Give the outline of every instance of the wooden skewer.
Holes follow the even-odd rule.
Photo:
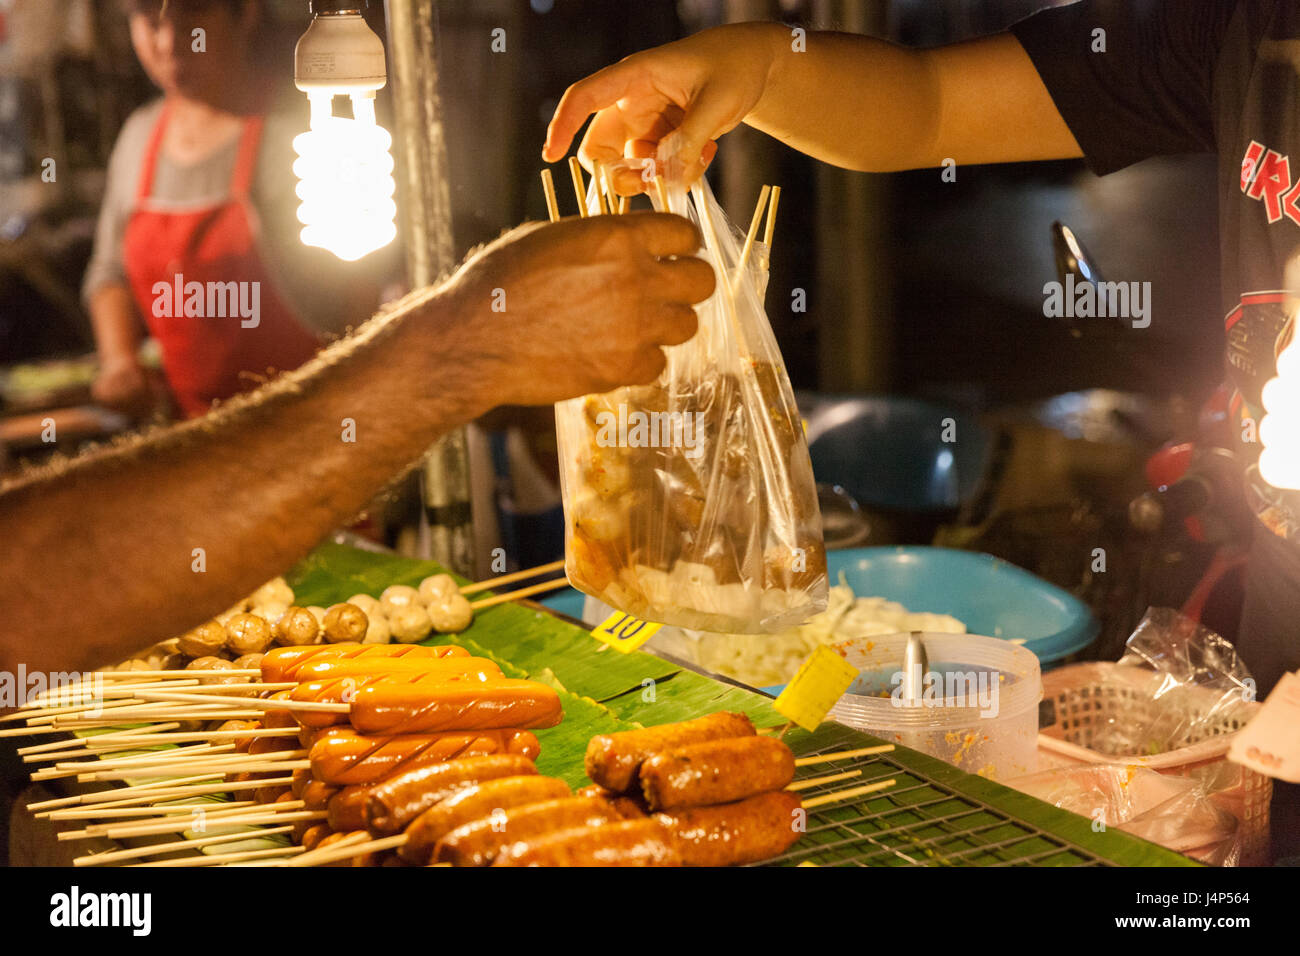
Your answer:
[[[323,702],[252,698],[248,699],[240,698],[231,700],[222,696],[194,693],[176,693],[164,691],[142,691],[139,696],[148,701],[175,702],[228,706],[251,711],[274,710],[307,711],[334,713],[349,713],[350,705]],[[220,707],[213,707],[214,710],[220,711]]]
[[[249,730],[178,731],[174,733],[168,732],[149,735],[133,735],[124,733],[120,736],[115,736],[108,746],[115,747],[122,742],[141,744],[153,739],[161,743],[201,740],[236,740],[266,737],[296,737],[301,733],[301,729],[296,727],[263,727]],[[87,740],[90,747],[95,749],[99,736]]]
[[[541,170],[541,177],[550,221],[555,222],[559,220],[560,216],[552,172],[549,168]]]
[[[715,225],[700,182],[698,180],[691,188],[691,193],[694,199],[700,219],[703,224],[707,248],[712,252],[719,275],[725,275],[725,265],[722,260],[721,249]],[[724,305],[736,346],[740,347],[744,340],[741,334],[732,287],[730,283],[724,282],[721,292]]]
[[[618,214],[625,214],[628,210],[629,200],[627,196],[619,196],[618,201]]]
[[[781,187],[773,185],[768,210],[766,223],[764,243],[768,247],[769,255],[771,249],[774,237],[775,222],[781,193]]]
[[[665,183],[661,176],[656,176],[654,180],[656,190],[661,207],[660,211],[669,212],[669,199]]]
[[[507,574],[491,579],[464,586],[459,589],[459,594],[468,595],[497,588],[504,585],[565,569],[565,560],[561,559],[547,564]]]
[[[321,850],[312,851],[311,855],[304,854],[282,864],[286,866],[312,866],[399,847],[405,844],[409,838],[405,833],[393,836],[359,842],[351,842],[346,838]]]
[[[53,820],[80,820],[143,817],[151,816],[160,818],[182,813],[190,814],[196,809],[209,809],[259,806],[258,802],[253,800],[224,803],[209,800],[200,802],[186,803],[170,803],[153,806],[74,808],[50,811],[49,818]]]
[[[745,274],[748,262],[762,222],[762,218],[767,205],[771,187],[765,184],[761,189],[759,199],[752,217],[751,222],[742,251],[740,255],[732,281],[733,290],[738,288]]]
[[[800,767],[841,760],[853,759],[859,757],[891,752],[895,750],[895,746],[891,744],[886,744],[852,750],[834,752],[796,759],[795,763],[796,767]]]
[[[216,669],[133,671],[95,672],[106,680],[185,680],[198,677],[229,677],[238,676],[259,677],[261,672],[253,667],[243,669]]]
[[[785,789],[797,792],[817,786],[836,782],[861,775],[860,768],[816,778],[810,778],[792,783]]]
[[[204,795],[228,793],[270,786],[283,786],[292,784],[292,776],[256,780],[185,785],[173,787],[168,786],[169,781],[159,781],[137,787],[117,788],[111,791],[86,795],[76,798],[57,798],[63,801],[75,799],[73,803],[64,802],[58,805],[65,807],[75,806],[108,807],[155,804],[161,801]],[[133,795],[119,799],[90,800],[85,798],[94,797],[112,798],[129,791],[140,791]],[[36,817],[50,817],[57,810],[45,809],[34,812]],[[221,775],[209,774],[195,779],[214,779]],[[48,804],[56,801],[44,801]]]
[[[85,692],[46,698],[39,705],[30,702],[25,708],[0,718],[0,721],[27,720],[59,713],[86,709],[87,705],[114,699],[114,704],[124,706],[124,702],[115,699],[120,698],[130,698],[137,687],[159,689],[178,684],[198,686],[199,682],[198,678],[182,682],[143,682],[137,685],[116,684],[105,687],[97,693]]]
[[[896,784],[896,779],[892,778],[888,780],[829,794],[817,796],[802,802],[801,806],[805,809],[811,809],[821,806],[844,801],[860,796],[886,789]]]
[[[100,699],[87,701],[74,705],[46,708],[25,717],[29,726],[37,726],[55,723],[61,719],[88,715],[95,718],[106,715],[115,719],[121,714],[130,714],[132,709],[148,702],[134,696],[134,691],[129,689],[123,699],[106,700]]]
[[[123,836],[148,835],[152,833],[180,832],[201,824],[206,827],[209,823],[225,826],[233,820],[243,820],[247,817],[298,811],[303,809],[303,801],[298,800],[251,809],[242,806],[222,808],[220,803],[213,804],[213,810],[203,812],[201,817],[191,812],[189,821],[171,819],[124,823],[91,824],[81,831],[66,831],[58,834],[58,840],[70,840],[96,836]],[[155,830],[141,829],[155,826],[172,828]]]
[[[593,163],[593,179],[599,214],[608,215],[611,211],[606,199],[604,188],[605,180],[603,163],[597,161]]]
[[[111,739],[126,735],[143,736],[180,728],[180,724],[173,722],[156,724],[151,726],[133,728],[96,735],[80,739],[82,743]],[[17,753],[24,755],[58,749],[76,741],[49,741],[44,743],[31,745],[17,749]]]
[[[241,809],[239,816],[219,817],[214,814],[206,814],[203,823],[205,827],[249,826],[257,824],[312,820],[324,820],[327,816],[327,810],[316,811],[296,810],[285,812],[276,812],[269,809],[260,813],[250,813]],[[193,829],[196,825],[195,820],[181,821],[169,821],[158,823],[96,826],[81,832],[91,837],[102,836],[111,839],[120,839],[129,837],[181,832]],[[68,837],[66,833],[59,833],[59,839],[76,839],[82,837]]]
[[[124,756],[94,757],[87,760],[62,762],[55,765],[56,769],[69,769],[76,770],[91,767],[98,769],[106,769],[143,764],[168,763],[187,763],[196,756],[214,756],[218,754],[227,754],[235,749],[235,743],[214,744],[210,743],[198,743],[189,746],[177,747],[140,754]]]
[[[289,845],[258,850],[233,852],[225,854],[197,854],[192,856],[130,864],[131,867],[195,867],[218,866],[241,861],[291,858],[306,851],[303,846]]]
[[[190,840],[186,839],[166,843],[89,855],[75,858],[72,865],[79,867],[103,865],[119,861],[163,854],[180,850],[191,850],[195,848],[222,843],[233,843],[265,838],[272,835],[288,833],[294,829],[291,825],[257,830],[222,834]]]
[[[134,797],[143,794],[142,799],[154,799],[164,787],[186,784],[199,785],[199,781],[210,781],[220,778],[221,774],[206,774],[193,777],[187,780],[159,781],[106,791],[56,798],[28,803],[27,810],[38,814],[55,808],[104,802],[128,802],[124,796]]]
[[[215,759],[208,763],[195,762],[171,767],[153,765],[79,774],[77,780],[84,782],[96,782],[163,777],[173,777],[179,774],[211,773],[216,772],[224,773],[289,771],[310,768],[310,761],[305,759],[241,764],[237,762],[219,763]]]
[[[314,849],[290,863],[284,865],[299,866],[312,865],[319,855],[323,855],[326,851],[367,842],[371,839],[369,834],[364,831],[356,831],[345,836],[336,842],[327,847]]]
[[[569,157],[568,163],[581,218],[588,218],[590,213],[587,206],[586,191],[581,165],[577,157]]]
[[[494,606],[548,591],[557,589],[568,584],[567,578],[562,577],[557,579],[537,584],[509,593],[497,595],[471,603],[471,607],[475,612]]]

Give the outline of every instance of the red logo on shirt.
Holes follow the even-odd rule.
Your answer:
[[[1269,223],[1276,223],[1285,216],[1300,226],[1300,180],[1293,179],[1289,157],[1252,140],[1246,151],[1241,164],[1241,191],[1253,199],[1260,200],[1265,204]]]

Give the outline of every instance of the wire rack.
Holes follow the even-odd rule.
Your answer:
[[[847,802],[809,810],[806,833],[788,853],[758,865],[879,866],[1107,866],[1112,864],[1081,847],[1046,832],[984,802],[952,790],[885,754],[829,762],[802,768],[795,779],[823,776],[850,770],[861,771],[851,782],[826,783],[800,792],[806,797],[895,778],[894,787]],[[798,756],[811,756],[845,748],[837,743],[801,752]]]

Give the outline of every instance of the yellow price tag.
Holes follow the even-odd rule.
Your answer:
[[[859,675],[857,668],[826,646],[819,646],[803,663],[794,677],[776,699],[773,706],[778,713],[807,731],[814,731],[825,718],[831,708]]]
[[[652,637],[664,625],[643,621],[622,612],[615,612],[592,631],[593,637],[623,653],[629,653],[637,649]]]

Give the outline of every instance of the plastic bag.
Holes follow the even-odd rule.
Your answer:
[[[751,254],[742,275],[736,276],[743,240],[726,219],[703,180],[690,188],[668,185],[653,201],[697,223],[706,242],[705,256],[718,274],[718,288],[711,299],[697,307],[699,331],[689,343],[667,349],[667,367],[657,382],[559,403],[556,410],[566,531],[566,572],[573,586],[615,608],[645,620],[704,630],[750,633],[773,632],[801,622],[826,608],[828,586],[817,496],[807,444],[784,365],[762,305],[765,257]]]
[[[1231,866],[1240,863],[1239,825],[1237,819],[1214,804],[1212,792],[1201,782],[1183,777],[1167,776],[1137,765],[1101,764],[1047,770],[1009,780],[1007,785],[1053,805],[1092,819],[1094,823],[1117,828],[1212,865]]]
[[[1169,608],[1150,608],[1129,639],[1119,665],[1153,671],[1144,699],[1116,712],[1103,726],[1098,727],[1089,745],[1094,750],[1111,755],[1151,756],[1185,747],[1217,732],[1232,722],[1231,713],[1254,699],[1254,684],[1247,669],[1228,640]],[[1114,693],[1132,694],[1131,682],[1118,685]],[[1105,681],[1098,692],[1108,693]]]

